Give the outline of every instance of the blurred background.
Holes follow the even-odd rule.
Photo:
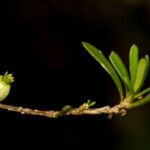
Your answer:
[[[112,106],[118,103],[119,96],[113,82],[107,74],[99,65],[85,50],[80,43],[86,41],[94,45],[101,50],[107,57],[113,49],[120,54],[128,66],[128,54],[130,47],[133,43],[137,44],[140,50],[140,57],[150,53],[150,0],[144,0],[74,0],[24,0],[20,1],[16,0],[7,0],[2,2],[1,7],[2,13],[0,33],[1,38],[0,43],[0,73],[4,74],[7,70],[15,75],[15,82],[12,88],[11,93],[4,103],[8,104],[41,109],[51,109],[58,110],[68,103],[76,107],[90,99],[96,101],[98,107],[110,104]],[[150,150],[150,104],[146,105],[129,111],[126,117],[114,116],[112,120],[108,120],[106,115],[98,116],[76,116],[64,117],[56,119],[50,119],[34,116],[23,116],[19,114],[0,110],[0,115],[1,121],[0,125],[1,129],[1,145],[6,147],[17,148],[19,144],[26,148],[34,147],[32,148],[55,149],[59,148],[64,149],[84,149],[89,148],[94,149],[131,150]],[[149,75],[144,87],[150,85]]]

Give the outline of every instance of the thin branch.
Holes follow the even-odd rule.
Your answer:
[[[60,111],[53,111],[49,110],[51,111],[40,110],[36,109],[24,108],[20,106],[16,106],[8,105],[0,103],[0,108],[3,109],[10,111],[15,112],[22,114],[27,114],[32,115],[43,116],[51,118],[56,118],[58,116],[59,112]]]
[[[129,99],[127,99],[125,100],[119,104],[112,107],[108,106],[106,106],[99,108],[89,108],[89,105],[86,103],[83,104],[77,108],[73,108],[68,111],[64,113],[63,114],[62,110],[58,111],[50,110],[39,110],[35,109],[25,108],[18,106],[7,105],[5,104],[0,103],[0,108],[3,109],[10,111],[16,112],[22,114],[27,114],[31,115],[44,116],[50,118],[57,118],[61,116],[72,115],[95,115],[108,114],[109,118],[112,117],[113,114],[119,114],[124,115],[126,114],[126,110],[129,105]]]

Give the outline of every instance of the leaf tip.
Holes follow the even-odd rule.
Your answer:
[[[147,53],[145,56],[146,59],[149,59],[149,55]]]
[[[110,58],[114,53],[114,51],[112,50],[109,56]]]
[[[138,49],[138,46],[137,45],[133,43],[131,46],[131,48],[135,48]]]
[[[89,42],[83,41],[81,43],[83,47],[87,47],[86,46],[88,43]]]

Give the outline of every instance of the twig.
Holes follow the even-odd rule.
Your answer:
[[[129,99],[125,100],[121,103],[112,107],[108,106],[106,106],[99,108],[89,108],[88,104],[86,103],[83,104],[77,108],[73,108],[69,110],[69,111],[64,114],[63,112],[62,114],[62,110],[58,111],[50,110],[39,110],[35,109],[25,108],[18,106],[7,105],[5,104],[0,103],[0,108],[3,109],[10,111],[17,112],[21,114],[27,114],[31,115],[44,116],[50,118],[57,118],[61,116],[72,115],[95,115],[108,114],[108,117],[111,118],[113,114],[119,114],[124,115],[126,114],[126,110],[129,105]]]
[[[56,118],[58,116],[59,112],[60,111],[49,111],[41,110],[26,108],[24,108],[20,106],[16,106],[8,105],[0,103],[0,108],[3,109],[10,111],[17,112],[21,114],[27,114],[32,115],[43,116],[51,118]]]

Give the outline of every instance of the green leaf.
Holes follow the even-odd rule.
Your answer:
[[[149,64],[149,59],[147,54],[145,57],[146,58],[141,58],[138,65],[137,73],[135,83],[133,88],[134,90],[134,92],[138,92],[141,88],[142,87],[148,72]]]
[[[89,103],[89,107],[91,107],[95,105],[96,103],[96,101],[93,101]]]
[[[133,44],[130,49],[129,56],[129,65],[131,80],[132,84],[134,84],[136,77],[137,70],[138,64],[138,58],[139,52],[138,47],[134,44]]]
[[[88,101],[86,102],[88,105],[92,102],[91,101],[89,98]]]
[[[120,77],[123,81],[125,85],[129,90],[130,92],[132,90],[132,86],[129,78],[128,72],[125,65],[122,60],[116,52],[112,51],[109,57],[110,60],[113,66],[116,70]]]
[[[123,99],[123,90],[120,79],[119,78],[116,72],[113,68],[109,61],[107,59],[100,50],[95,47],[92,45],[86,42],[82,42],[82,43],[84,47],[96,61],[100,64],[111,77],[116,85],[120,95],[121,99]]]
[[[148,74],[149,68],[149,56],[147,55],[145,55],[145,58],[147,62],[147,66],[146,67],[144,80],[145,80]]]
[[[145,89],[136,95],[135,98],[137,98],[141,96],[146,94],[146,93],[150,92],[150,87],[149,87]]]
[[[133,103],[131,103],[128,107],[128,109],[134,108],[140,106],[141,106],[149,102],[150,102],[150,94],[147,95],[142,99]]]

